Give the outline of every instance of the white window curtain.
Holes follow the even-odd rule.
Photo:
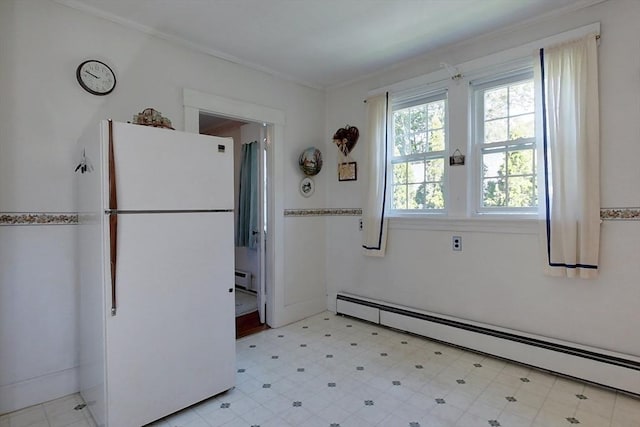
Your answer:
[[[385,205],[387,170],[388,111],[389,107],[388,93],[367,99],[368,113],[368,126],[369,158],[368,164],[370,177],[367,201],[363,211],[363,253],[368,256],[384,257],[385,253],[387,236],[387,224],[388,220],[385,216]]]
[[[592,278],[598,275],[600,227],[599,152],[599,116],[597,45],[595,33],[583,38],[548,48],[540,49],[537,59],[540,65],[538,72],[541,85],[542,127],[542,174],[540,197],[541,236],[545,244],[545,273],[552,276]]]

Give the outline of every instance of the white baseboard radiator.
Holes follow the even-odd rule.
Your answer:
[[[446,343],[564,375],[634,394],[640,395],[640,357],[632,356],[498,327],[438,314],[344,293],[337,293],[336,312],[342,314]]]
[[[235,285],[241,287],[245,289],[251,289],[252,276],[251,272],[240,270],[235,270]]]

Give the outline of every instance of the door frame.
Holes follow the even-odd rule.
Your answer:
[[[272,108],[185,88],[183,92],[184,118],[184,128],[186,132],[199,133],[199,115],[201,111],[240,120],[262,123],[272,126],[272,139],[267,152],[267,179],[269,184],[267,188],[267,228],[269,235],[266,241],[266,262],[268,266],[265,277],[266,305],[266,323],[272,327],[282,326],[284,320],[282,311],[277,308],[284,307],[284,230],[283,215],[277,215],[276,212],[284,212],[283,197],[275,197],[276,194],[284,194],[284,158],[283,154],[285,115],[283,111]],[[261,230],[262,243],[265,235]]]

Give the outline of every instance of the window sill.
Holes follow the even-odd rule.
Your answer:
[[[389,217],[389,229],[418,230],[468,232],[500,233],[515,234],[538,234],[538,220],[534,217],[511,217],[504,215],[487,217],[481,216],[471,218],[465,217],[425,216],[421,215],[412,217],[406,216]]]

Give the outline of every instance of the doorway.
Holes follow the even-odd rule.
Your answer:
[[[271,327],[279,327],[305,317],[306,307],[299,304],[286,305],[285,297],[284,252],[285,254],[284,217],[285,172],[286,166],[284,154],[285,127],[286,117],[284,111],[262,105],[185,88],[183,92],[184,118],[184,128],[186,132],[199,133],[199,115],[200,111],[248,122],[267,123],[270,143],[267,150],[268,185],[266,190],[268,214],[267,219],[269,238],[264,240],[266,249],[266,264],[270,267],[263,272],[266,303],[265,322]]]
[[[236,334],[237,338],[257,332],[266,328],[265,280],[266,272],[265,254],[266,250],[265,240],[267,235],[267,147],[269,140],[269,126],[265,123],[258,123],[221,116],[201,110],[198,117],[200,134],[232,138],[234,150],[234,218],[235,250],[235,288]]]

